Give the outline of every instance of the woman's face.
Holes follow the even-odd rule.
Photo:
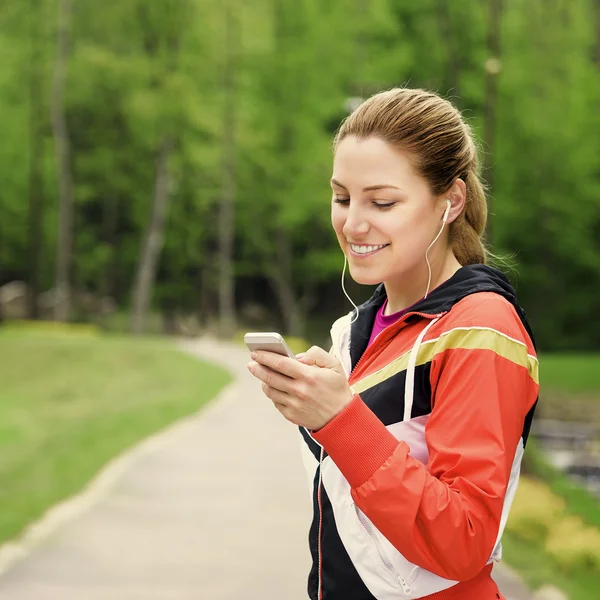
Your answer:
[[[333,191],[332,208],[332,224],[343,252],[347,255],[351,275],[359,284],[374,285],[379,283],[400,284],[407,277],[419,276],[421,269],[427,269],[425,261],[426,250],[440,230],[445,206],[444,200],[433,195],[426,180],[415,172],[405,153],[376,137],[360,140],[353,135],[341,140],[335,153],[331,186]],[[446,238],[440,238],[430,253],[430,261],[436,248],[439,253]]]

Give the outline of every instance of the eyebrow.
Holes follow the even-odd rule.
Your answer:
[[[397,187],[389,184],[381,184],[377,185],[374,185],[363,188],[364,192],[377,190],[389,188],[392,189],[401,189]],[[345,186],[335,179],[333,177],[330,182],[342,188],[347,189]]]

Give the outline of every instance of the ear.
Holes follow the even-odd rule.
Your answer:
[[[447,193],[444,194],[442,199],[445,211],[447,207],[447,200],[450,200],[450,207],[446,223],[449,224],[453,222],[461,213],[464,209],[466,200],[466,184],[462,179],[457,178]]]

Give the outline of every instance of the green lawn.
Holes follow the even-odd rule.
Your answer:
[[[567,354],[563,355],[543,354],[539,357],[540,365],[540,381],[543,391],[574,393],[589,396],[595,396],[600,400],[600,354]]]
[[[537,413],[538,417],[563,420],[585,421],[595,424],[600,430],[600,354],[584,355],[568,354],[570,355],[541,355],[540,360],[540,375],[541,395]]]
[[[214,396],[230,379],[229,374],[220,368],[205,364],[178,350],[169,342],[152,339],[137,339],[83,335],[36,334],[8,331],[0,333],[0,368],[2,375],[0,391],[0,541],[15,537],[26,525],[42,515],[50,506],[80,490],[108,461],[133,444],[179,418],[193,413]]]

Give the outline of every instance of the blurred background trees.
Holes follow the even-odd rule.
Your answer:
[[[0,283],[6,315],[98,322],[108,327],[141,332],[152,328],[157,316],[165,330],[195,332],[208,326],[229,336],[237,327],[262,326],[322,342],[332,319],[349,308],[338,284],[343,260],[329,223],[331,135],[356,101],[380,90],[401,85],[430,88],[455,101],[481,140],[492,213],[488,237],[494,253],[512,257],[511,276],[544,350],[600,350],[600,111],[600,3],[594,0],[471,0],[406,2],[401,0],[226,0],[128,0],[100,3],[89,0],[5,0],[0,7],[0,132]],[[354,299],[364,299],[371,291],[348,285]]]

